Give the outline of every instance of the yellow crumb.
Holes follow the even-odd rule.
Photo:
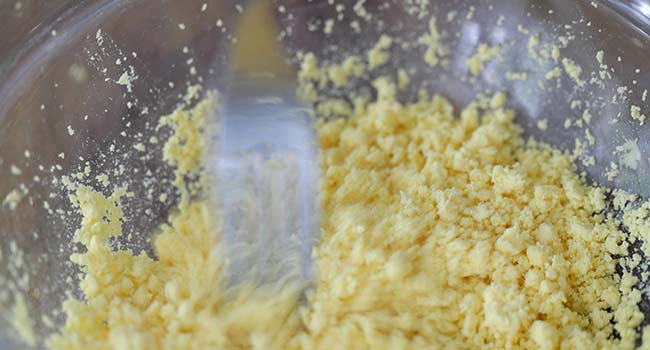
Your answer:
[[[529,54],[533,59],[537,60],[540,65],[542,65],[545,63],[543,58],[541,57],[537,51],[541,41],[538,35],[533,35],[529,37],[529,38],[527,46]]]
[[[24,195],[19,189],[14,189],[8,193],[4,199],[2,203],[3,206],[7,206],[10,210],[15,210],[23,199]]]
[[[645,121],[646,117],[641,111],[641,108],[635,105],[632,105],[630,109],[630,114],[633,119],[639,121],[640,125],[643,125]]]
[[[128,92],[132,92],[132,86],[133,78],[129,73],[128,71],[124,71],[121,76],[120,76],[116,82],[116,84],[121,85],[126,87]]]
[[[330,18],[330,19],[325,20],[325,24],[323,30],[324,33],[327,34],[331,34],[333,31],[335,23],[335,20]]]
[[[546,73],[545,78],[550,80],[555,78],[556,79],[561,77],[562,72],[560,68],[559,67],[555,67]]]
[[[386,35],[382,35],[374,47],[368,52],[368,56],[369,68],[372,69],[376,68],[385,64],[389,61],[390,56],[389,49],[392,43],[392,39]]]
[[[342,64],[338,65],[333,65],[328,71],[328,78],[331,80],[335,87],[342,87],[348,84],[350,77],[358,77],[366,70],[360,58],[356,56],[350,56],[345,59]]]
[[[596,56],[597,62],[601,65],[603,64],[604,58],[604,51],[601,50],[597,52]]]
[[[17,166],[12,164],[10,168],[10,173],[13,175],[18,176],[22,174],[22,170]]]
[[[108,176],[105,174],[101,174],[97,176],[96,179],[102,186],[107,187],[110,183]]]
[[[397,79],[398,83],[398,87],[401,91],[402,90],[410,83],[410,77],[407,71],[403,69],[399,69],[398,72],[398,77]]]
[[[507,72],[506,75],[506,79],[511,80],[527,80],[528,78],[528,73],[526,72]]]
[[[426,50],[424,58],[425,63],[431,66],[436,66],[440,62],[441,58],[445,56],[449,53],[449,49],[442,43],[441,36],[440,32],[438,31],[435,18],[432,18],[429,22],[429,33],[426,34],[420,37],[419,42],[426,46]]]
[[[583,111],[582,118],[586,124],[589,124],[591,121],[593,117],[590,110],[588,109],[586,109]]]
[[[582,73],[582,68],[571,59],[567,58],[563,58],[561,62],[563,66],[565,73],[574,80],[578,86],[584,86],[585,83],[580,77]]]
[[[482,72],[487,62],[488,62],[497,56],[502,50],[502,46],[490,46],[486,44],[480,44],[478,48],[476,53],[468,59],[467,59],[466,63],[472,75],[477,76]]]
[[[146,150],[146,146],[142,143],[138,143],[134,145],[133,148],[140,152],[144,152]]]
[[[560,48],[556,46],[553,46],[551,50],[551,58],[552,58],[554,62],[558,62],[560,57]]]

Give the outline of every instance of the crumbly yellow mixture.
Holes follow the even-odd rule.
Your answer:
[[[523,140],[501,93],[470,105],[456,119],[451,104],[442,97],[423,97],[416,103],[403,105],[395,100],[396,87],[386,78],[375,82],[379,93],[376,103],[356,103],[351,117],[319,123],[324,175],[324,225],[317,254],[318,281],[302,306],[294,289],[277,292],[249,289],[233,294],[222,285],[223,262],[218,247],[218,224],[212,208],[204,202],[193,200],[182,175],[201,167],[203,126],[211,102],[204,102],[192,111],[179,110],[162,121],[176,130],[165,148],[167,161],[177,166],[177,185],[186,199],[153,241],[158,259],[111,249],[108,238],[120,236],[123,215],[119,202],[127,189],[117,189],[108,197],[86,186],[79,186],[74,196],[84,217],[75,239],[88,250],[72,257],[86,274],[81,284],[86,300],[70,300],[63,306],[68,318],[65,328],[48,342],[53,349],[412,349],[435,348],[478,349],[632,349],[637,336],[634,330],[643,318],[637,307],[641,293],[632,289],[637,278],[627,273],[619,278],[614,272],[615,260],[610,257],[627,249],[615,218],[604,216],[604,190],[587,186],[577,174],[568,154]],[[612,339],[614,328],[622,339]]]
[[[609,253],[620,253],[620,234],[614,220],[606,220],[601,213],[605,204],[602,190],[586,186],[567,155],[532,144],[526,145],[512,121],[513,113],[502,108],[502,97],[491,100],[486,109],[472,104],[461,113],[461,119],[454,119],[450,103],[439,97],[404,106],[394,100],[391,89],[380,87],[380,99],[355,113],[354,118],[324,123],[320,128],[326,176],[324,238],[318,252],[320,280],[306,313],[306,331],[300,337],[304,348],[368,348],[377,349],[422,348],[609,349],[634,347],[635,334],[628,331],[639,325],[638,293],[619,286],[613,273],[615,263]],[[620,342],[609,339],[614,327],[624,336]],[[633,280],[632,275],[625,275],[623,280]]]
[[[638,253],[626,260],[611,257],[627,255],[629,242],[648,239],[650,204],[633,207],[634,199],[615,192],[615,208],[627,211],[620,220],[606,213],[605,189],[589,186],[576,172],[571,155],[523,138],[503,93],[480,99],[456,114],[448,100],[422,92],[418,101],[404,105],[395,98],[398,90],[408,83],[408,73],[402,70],[395,79],[384,77],[375,80],[376,101],[360,95],[342,99],[326,99],[318,94],[325,87],[344,88],[351,77],[358,77],[389,62],[390,37],[383,37],[365,57],[353,56],[326,68],[312,54],[303,55],[300,75],[302,96],[315,103],[319,115],[347,117],[321,121],[318,126],[323,161],[323,228],[316,252],[317,280],[304,301],[296,288],[274,291],[247,288],[230,291],[223,282],[225,266],[219,244],[219,223],[215,209],[198,196],[206,183],[185,181],[200,176],[204,160],[206,124],[217,97],[212,95],[192,109],[184,107],[161,119],[160,127],[171,127],[174,132],[164,146],[164,159],[176,168],[175,185],[181,198],[177,209],[152,240],[157,259],[113,249],[109,239],[121,236],[124,217],[119,199],[129,194],[125,188],[116,188],[110,196],[80,184],[72,197],[84,217],[75,239],[87,249],[71,258],[84,272],[81,288],[86,299],[66,301],[67,325],[47,341],[54,350],[99,349],[129,350],[160,349],[535,349],[549,350],[632,349],[639,338],[650,339],[648,327],[639,335],[637,331],[644,317],[637,306],[641,299],[637,277],[628,272],[642,260]],[[433,19],[420,42],[427,46],[424,61],[435,67],[447,53]],[[472,75],[479,75],[487,62],[498,55],[502,47],[481,45],[467,63]],[[581,70],[572,60],[563,59],[564,71],[579,85]],[[624,223],[631,232],[628,242],[619,227]],[[532,36],[528,48],[537,50],[539,39]],[[636,153],[623,148],[620,152],[635,161]],[[559,60],[559,49],[542,56]],[[617,262],[624,267],[622,274],[614,272]],[[650,247],[643,242],[641,249],[647,255]],[[186,104],[199,93],[196,88]],[[547,129],[545,119],[537,127]]]

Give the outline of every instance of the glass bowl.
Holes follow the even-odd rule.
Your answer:
[[[649,127],[630,117],[632,106],[648,111],[645,96],[650,74],[645,62],[649,53],[650,7],[645,1],[569,1],[565,0],[459,1],[342,1],[340,7],[325,0],[277,0],[256,2],[222,0],[150,1],[146,0],[24,1],[0,3],[0,147],[0,201],[15,190],[21,200],[3,202],[0,213],[0,349],[25,348],[10,322],[17,292],[25,300],[38,337],[36,347],[65,320],[59,306],[70,295],[83,297],[74,285],[80,270],[68,259],[79,248],[71,242],[80,219],[61,190],[60,177],[87,167],[89,179],[113,169],[112,183],[128,182],[134,194],[149,192],[151,196],[135,196],[124,201],[127,222],[121,246],[135,251],[150,250],[148,233],[165,220],[176,199],[170,189],[172,170],[161,158],[161,143],[148,145],[146,157],[135,157],[134,144],[160,136],[153,127],[161,116],[171,112],[190,86],[199,84],[227,95],[230,88],[245,80],[247,84],[295,77],[295,70],[286,70],[280,59],[296,63],[300,53],[312,51],[321,62],[338,62],[349,55],[363,53],[375,45],[381,34],[401,38],[402,45],[392,49],[390,63],[341,88],[322,91],[332,96],[345,96],[350,90],[372,90],[371,81],[378,76],[395,73],[400,67],[411,73],[411,81],[399,97],[405,101],[415,99],[422,88],[447,96],[458,107],[473,101],[477,95],[505,91],[526,134],[569,151],[585,141],[585,128],[565,128],[565,121],[582,119],[587,108],[592,119],[587,129],[598,142],[585,148],[577,163],[593,182],[649,196],[650,183],[644,175],[649,166],[650,139],[643,137]],[[432,17],[448,51],[440,65],[431,66],[423,60],[427,49],[418,39],[429,30]],[[502,46],[501,53],[474,76],[464,64],[481,44]],[[561,65],[562,57],[581,67],[580,84],[568,74],[548,79],[548,72]],[[621,164],[616,178],[606,176],[611,163],[618,164],[629,140],[634,140],[633,164]],[[166,193],[171,197],[167,202],[147,199]],[[559,48],[560,61],[554,62],[553,47]],[[120,156],[106,157],[111,145]],[[649,304],[646,295],[641,305]]]

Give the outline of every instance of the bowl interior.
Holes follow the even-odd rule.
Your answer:
[[[120,242],[121,247],[138,251],[149,250],[148,233],[164,221],[175,200],[170,190],[171,170],[162,160],[161,143],[148,142],[153,137],[165,139],[155,128],[159,117],[172,111],[190,86],[197,84],[227,94],[229,87],[244,78],[292,77],[296,71],[273,72],[273,60],[286,57],[295,62],[300,53],[313,52],[322,64],[337,63],[351,55],[366,53],[383,34],[395,38],[389,62],[343,87],[325,89],[322,96],[345,96],[364,89],[374,94],[371,83],[375,78],[405,70],[411,79],[399,97],[405,101],[414,100],[421,89],[445,95],[458,107],[474,101],[477,95],[506,91],[525,134],[567,150],[574,150],[577,142],[586,145],[576,164],[593,182],[649,196],[650,181],[641,175],[649,169],[650,140],[642,136],[649,128],[631,116],[632,105],[648,111],[646,99],[650,73],[643,64],[650,42],[640,14],[613,1],[518,0],[508,1],[362,1],[339,8],[326,2],[276,1],[253,4],[222,0],[152,1],[106,0],[71,4],[31,34],[30,40],[3,63],[0,98],[0,200],[16,189],[21,198],[13,209],[7,201],[0,209],[0,348],[13,349],[20,343],[10,325],[16,292],[25,298],[39,338],[51,333],[64,319],[59,309],[68,291],[81,298],[74,286],[79,272],[68,258],[78,248],[70,242],[80,220],[61,186],[60,177],[88,167],[87,182],[103,190],[100,174],[108,174],[112,183],[127,183],[136,196],[125,201],[126,233],[135,233]],[[421,38],[432,30],[432,22],[440,35],[440,63],[431,66],[424,58],[429,47]],[[501,51],[474,75],[466,63],[483,44]],[[255,33],[241,33],[240,16],[249,14],[256,5],[259,27],[247,27]],[[256,42],[239,45],[237,39],[245,35],[260,38]],[[133,146],[148,141],[146,155],[140,154]],[[613,163],[617,165],[618,177],[607,177]],[[170,201],[150,200],[169,193]],[[580,76],[570,73],[577,65],[581,68]],[[42,318],[44,314],[53,320],[54,328]]]

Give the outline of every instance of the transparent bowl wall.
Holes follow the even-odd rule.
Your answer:
[[[53,331],[42,323],[40,315],[51,315],[60,326],[65,317],[57,312],[70,287],[64,280],[80,272],[68,260],[75,247],[71,242],[80,217],[47,213],[42,201],[47,201],[51,209],[71,210],[67,196],[51,197],[61,189],[52,179],[89,164],[94,175],[127,163],[124,174],[110,179],[114,184],[129,180],[133,192],[143,191],[145,183],[157,193],[173,193],[170,188],[171,169],[161,160],[160,149],[148,148],[149,156],[115,160],[104,155],[109,145],[118,139],[118,153],[129,155],[139,132],[144,140],[156,133],[151,127],[161,115],[171,112],[189,85],[198,83],[225,93],[243,74],[234,74],[232,55],[238,33],[238,18],[250,5],[245,1],[224,0],[146,1],[103,0],[99,1],[22,1],[20,6],[7,2],[0,4],[3,34],[0,46],[0,200],[23,183],[30,191],[15,210],[0,207],[0,277],[7,291],[7,283],[17,285],[25,296],[40,339]],[[283,45],[259,45],[259,51],[244,51],[243,61],[264,61],[269,57],[294,57],[298,51],[313,51],[322,62],[335,62],[351,54],[360,54],[371,48],[382,33],[401,38],[412,46],[393,49],[390,63],[342,89],[325,92],[339,97],[351,90],[368,89],[373,77],[394,73],[398,67],[412,69],[412,81],[399,98],[413,100],[422,86],[449,97],[458,108],[475,99],[477,93],[506,91],[526,134],[565,149],[572,149],[577,138],[583,137],[584,130],[563,128],[566,117],[578,118],[583,111],[570,108],[571,100],[591,100],[593,119],[589,128],[598,142],[584,154],[596,158],[596,166],[580,166],[592,181],[646,195],[650,194],[650,183],[644,175],[648,169],[649,138],[643,137],[648,128],[624,116],[613,126],[611,118],[628,115],[633,103],[648,111],[648,103],[642,101],[642,93],[650,84],[650,67],[644,66],[650,53],[646,14],[650,9],[644,2],[542,0],[482,1],[432,1],[424,7],[409,1],[338,1],[346,5],[329,36],[322,29],[326,20],[340,15],[327,1],[274,0],[266,3]],[[596,51],[605,51],[604,63],[613,68],[612,79],[599,86],[591,83],[580,89],[564,74],[560,89],[540,89],[537,85],[552,66],[541,67],[528,55],[528,41],[531,34],[539,34],[542,41],[557,43],[559,36],[576,36],[561,53],[582,66],[584,79],[589,79],[589,72],[598,70]],[[166,204],[136,196],[126,201],[127,232],[138,233],[122,240],[123,246],[137,251],[148,250],[147,234],[164,221],[173,202]],[[425,65],[423,58],[426,47],[418,44],[418,38],[427,31],[430,15],[434,16],[450,50],[448,67]],[[638,139],[641,159],[636,170],[623,169],[613,183],[604,177],[604,167],[619,158],[612,151],[627,139]],[[504,51],[474,80],[470,80],[465,62],[481,43],[504,45]],[[0,297],[0,349],[14,349],[21,345],[9,323],[13,296]],[[115,82],[132,65],[137,77],[130,91]],[[16,269],[8,262],[15,257],[11,242],[24,254],[24,266]],[[629,86],[627,97],[615,104],[610,101],[619,86]],[[505,79],[506,72],[529,72],[527,81]],[[540,132],[535,126],[540,119],[549,119],[548,131]],[[22,169],[21,175],[11,175],[11,164]],[[359,21],[360,32],[351,29],[350,22]],[[448,21],[449,11],[457,11],[456,20]],[[364,20],[359,5],[373,18]],[[525,35],[517,28],[520,24],[531,33]],[[416,10],[428,10],[429,15],[419,16]],[[79,291],[72,288],[71,294],[81,298]],[[276,47],[287,51],[271,52]],[[497,25],[502,14],[506,20]]]

